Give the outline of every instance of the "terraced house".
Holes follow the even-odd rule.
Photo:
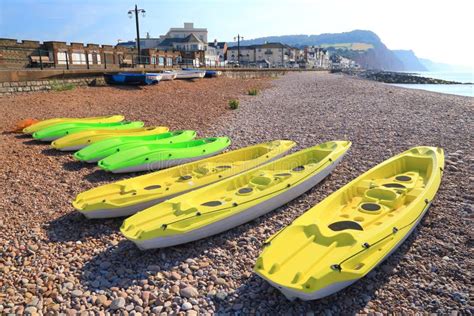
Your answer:
[[[264,43],[266,44],[243,46],[233,46],[228,48],[227,53],[227,60],[230,62],[239,62],[243,65],[255,65],[262,68],[283,67],[287,67],[296,63],[297,49],[285,44],[279,43]],[[239,50],[240,52],[240,59],[239,56]]]

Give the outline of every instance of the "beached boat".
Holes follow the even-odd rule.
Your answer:
[[[104,218],[128,216],[168,199],[215,182],[228,178],[278,158],[295,146],[295,142],[287,140],[278,140],[251,146],[228,152],[209,158],[181,165],[175,167],[97,187],[79,194],[73,202],[74,208],[89,218]]]
[[[193,69],[189,70],[182,70],[177,72],[177,75],[176,79],[197,79],[202,78],[205,76],[206,72],[204,71]]]
[[[399,247],[415,228],[427,211],[440,185],[444,164],[444,154],[442,148],[428,147],[415,147],[382,163],[360,176],[319,203],[266,241],[264,249],[257,261],[254,269],[256,273],[278,289],[289,299],[315,300],[330,295],[350,285],[366,275]]]
[[[176,131],[163,133],[138,136],[122,136],[114,137],[96,142],[80,150],[73,155],[78,161],[92,162],[96,162],[118,152],[142,146],[148,144],[172,144],[191,140],[195,138],[197,132],[189,130],[183,131]]]
[[[145,73],[146,77],[150,79],[155,80],[158,82],[162,80],[163,80],[163,74],[161,73]]]
[[[167,81],[176,79],[177,75],[178,74],[174,71],[164,71],[160,73],[162,76],[162,81]]]
[[[107,123],[118,122],[123,121],[125,117],[121,115],[114,115],[110,116],[89,117],[83,118],[54,118],[41,121],[34,124],[23,129],[23,133],[27,134],[31,134],[42,129],[58,124],[67,123]]]
[[[147,74],[131,73],[106,74],[103,75],[106,83],[114,85],[148,85],[155,84],[159,82],[159,74],[155,74],[148,76]]]
[[[214,70],[205,70],[205,77],[207,78],[211,78],[218,77],[222,75],[222,71]]]
[[[161,248],[181,244],[200,239],[222,232],[252,220],[282,206],[310,189],[322,180],[335,168],[349,148],[352,143],[345,141],[335,141],[318,145],[295,153],[246,172],[160,203],[134,215],[124,221],[121,230],[125,237],[133,242],[141,249]]]
[[[104,140],[116,137],[127,136],[153,136],[168,132],[169,128],[162,126],[158,126],[156,127],[142,127],[130,129],[115,129],[117,130],[103,129],[87,130],[62,137],[52,142],[52,147],[62,151],[73,151],[78,150],[95,143]]]
[[[42,141],[52,141],[65,136],[84,131],[91,130],[115,130],[134,129],[143,127],[144,123],[140,121],[130,122],[122,121],[124,122],[100,123],[82,123],[84,122],[76,123],[68,123],[56,124],[46,128],[33,133],[32,135],[34,139]]]
[[[157,170],[185,163],[215,155],[219,153],[229,146],[231,142],[228,137],[212,137],[171,144],[147,144],[131,149],[118,152],[99,161],[98,166],[104,170],[116,173]]]

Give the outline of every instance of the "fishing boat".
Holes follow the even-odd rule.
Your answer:
[[[161,80],[164,81],[168,81],[176,79],[177,75],[178,74],[174,71],[164,71],[160,73],[162,76]]]
[[[190,69],[184,70],[177,72],[177,76],[176,79],[196,79],[203,78],[207,72],[199,70],[195,69]]]
[[[152,74],[152,75],[136,73],[127,73],[109,74],[105,73],[103,76],[107,84],[118,85],[149,85],[158,83],[161,78],[159,78],[158,74]]]
[[[218,77],[222,75],[222,71],[214,70],[205,70],[205,78],[213,78]]]

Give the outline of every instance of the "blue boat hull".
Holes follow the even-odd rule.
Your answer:
[[[146,74],[124,73],[119,73],[117,74],[104,74],[104,79],[107,84],[122,85],[148,85],[155,84],[160,82],[151,76],[147,76]]]

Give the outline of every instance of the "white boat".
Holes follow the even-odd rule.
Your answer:
[[[197,70],[182,70],[177,73],[177,75],[176,79],[197,79],[202,78],[204,77],[206,72],[205,71]]]
[[[146,73],[146,77],[147,79],[156,80],[158,82],[164,79],[163,78],[163,77],[161,73]]]
[[[164,71],[160,74],[162,75],[162,79],[160,80],[167,81],[176,79],[177,75],[178,74],[174,71]]]

